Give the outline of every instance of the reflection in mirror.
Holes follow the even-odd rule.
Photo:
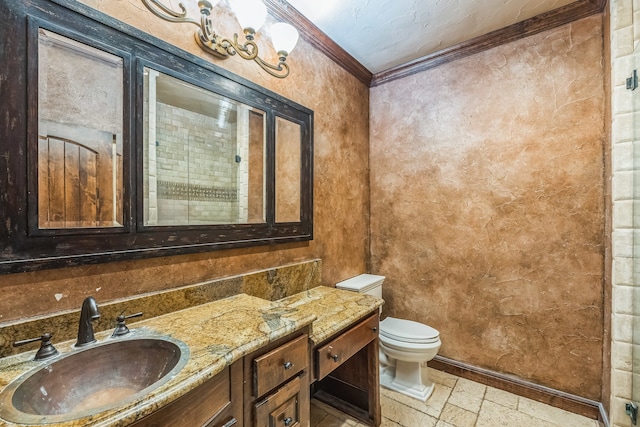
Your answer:
[[[123,219],[123,147],[122,140],[123,118],[123,58],[113,55],[40,28],[38,39],[38,229],[61,228],[122,227]]]
[[[276,197],[275,204],[276,222],[299,222],[301,219],[300,215],[301,161],[301,128],[299,124],[277,117],[276,120]]]
[[[76,0],[0,0],[0,123],[0,185],[0,254],[0,275],[112,262],[251,248],[254,253],[269,253],[286,243],[301,249],[314,238],[314,110],[192,54]]]
[[[265,223],[265,190],[264,165],[265,113],[254,108],[190,84],[152,69],[145,67],[144,104],[144,204],[145,226],[202,225],[255,223]]]

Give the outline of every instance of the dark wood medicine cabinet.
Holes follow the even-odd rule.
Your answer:
[[[313,239],[313,111],[73,0],[0,0],[0,269],[0,274],[112,261],[309,240]]]

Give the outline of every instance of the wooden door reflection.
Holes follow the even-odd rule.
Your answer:
[[[74,134],[83,140],[73,139],[51,135],[39,135],[38,176],[38,216],[40,228],[65,228],[110,227],[121,223],[122,200],[117,189],[122,187],[122,174],[119,165],[121,157],[117,152],[117,136],[108,132],[84,129],[80,130],[66,130],[65,135]]]

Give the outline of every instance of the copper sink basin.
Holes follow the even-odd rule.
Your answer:
[[[117,339],[89,347],[50,361],[42,361],[43,365],[21,376],[0,393],[0,418],[17,423],[31,424],[56,423],[80,418],[118,407],[143,397],[175,376],[188,360],[189,350],[186,344],[168,337],[140,337],[134,338]]]

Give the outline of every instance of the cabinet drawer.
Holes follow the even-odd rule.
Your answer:
[[[253,364],[254,386],[254,396],[261,396],[268,392],[303,370],[307,368],[309,356],[308,349],[308,336],[305,334],[255,359]]]
[[[316,349],[315,359],[317,363],[318,374],[316,379],[321,380],[327,375],[347,360],[373,340],[377,338],[379,317],[375,314],[350,329],[328,343]]]
[[[134,424],[135,427],[161,427],[230,426],[236,424],[234,416],[232,398],[232,388],[237,386],[231,381],[241,382],[241,364],[237,363],[233,369],[238,371],[238,379],[232,379],[231,367],[225,368],[221,373],[169,404],[142,419]]]
[[[301,415],[300,406],[302,399],[300,395],[302,384],[300,377],[296,377],[282,388],[262,401],[256,404],[255,409],[256,422],[254,427],[297,427],[301,426]]]

